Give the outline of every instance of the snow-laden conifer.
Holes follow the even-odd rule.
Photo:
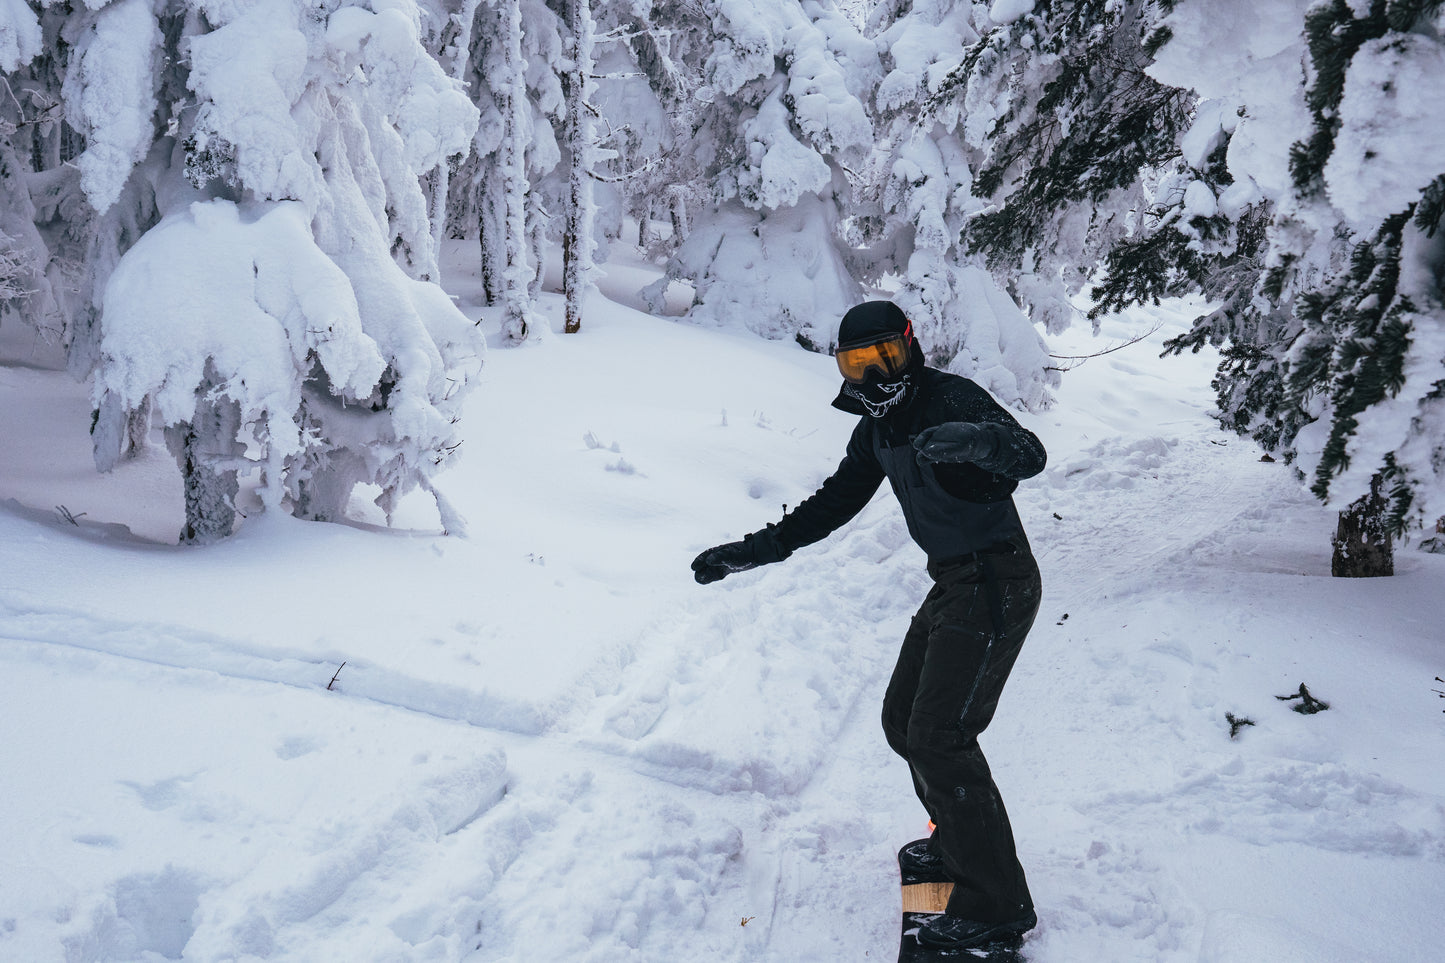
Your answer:
[[[964,239],[968,252],[980,254],[1036,322],[1055,332],[1073,322],[1071,298],[1088,281],[1099,252],[1126,233],[1130,214],[1141,206],[1141,172],[1161,165],[1174,155],[1176,135],[1187,120],[1189,93],[1162,85],[1142,72],[1150,59],[1145,44],[1155,12],[1149,0],[998,0],[990,6],[989,28],[934,85],[928,108],[938,121],[959,128],[972,173],[970,192],[988,205],[966,220]]]
[[[549,210],[538,184],[557,170],[562,155],[558,140],[564,109],[564,41],[560,19],[542,0],[486,0],[478,7],[464,77],[472,98],[480,110],[480,122],[467,155],[453,178],[447,220],[456,235],[480,238],[480,273],[486,302],[503,305],[505,334],[514,341],[542,338],[547,326],[534,309],[545,269],[544,248],[552,217],[561,211]]]
[[[1445,142],[1433,93],[1445,80],[1445,26],[1439,2],[1301,3],[1282,5],[1229,4],[1228,10],[1182,1],[1163,25],[1169,35],[1151,72],[1170,84],[1194,87],[1229,106],[1239,118],[1229,135],[1225,166],[1232,186],[1218,197],[1226,219],[1238,201],[1259,199],[1274,211],[1249,300],[1235,299],[1234,310],[1202,319],[1181,345],[1209,340],[1226,347],[1217,385],[1225,421],[1298,464],[1318,496],[1343,510],[1335,557],[1336,574],[1386,574],[1390,569],[1389,535],[1445,515],[1445,300],[1439,266],[1445,259],[1440,223],[1445,212]]]
[[[59,16],[43,11],[40,28],[63,42],[17,67],[16,77],[64,105],[63,130],[35,130],[29,139],[30,189],[38,227],[56,221],[47,252],[52,273],[80,261],[65,321],[72,368],[94,373],[96,463],[106,468],[140,439],[153,409],[186,477],[187,539],[204,540],[230,532],[239,475],[259,466],[263,502],[313,518],[337,518],[357,482],[376,484],[384,509],[413,487],[428,488],[455,448],[458,405],[480,365],[481,341],[437,285],[436,249],[418,177],[465,147],[477,113],[420,44],[418,8],[410,2],[318,9],[300,0],[256,0],[225,5],[119,0]],[[446,527],[459,524],[437,495]]]
[[[830,345],[843,312],[862,297],[840,238],[852,191],[844,166],[859,166],[872,146],[874,131],[862,99],[881,76],[875,49],[829,0],[766,2],[762,0],[704,0],[701,39],[683,51],[683,62],[704,78],[689,160],[693,179],[706,185],[711,197],[691,225],[691,233],[667,265],[666,277],[648,292],[655,302],[670,280],[687,279],[694,287],[693,316],[719,323],[740,325],[772,338],[791,337],[822,351]]]
[[[886,134],[887,155],[876,160],[878,216],[867,237],[876,256],[869,275],[895,274],[901,281],[896,299],[911,318],[932,362],[977,381],[1006,403],[1037,407],[1046,403],[1049,385],[1058,383],[1040,333],[983,268],[984,258],[968,253],[961,240],[969,218],[983,212],[987,202],[973,196],[970,157],[977,156],[965,139],[963,111],[934,109],[934,99],[964,53],[996,26],[980,5],[950,0],[877,6],[870,27],[882,52],[885,74],[875,93],[874,106]]]

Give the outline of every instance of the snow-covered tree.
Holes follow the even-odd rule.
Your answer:
[[[39,79],[52,73],[49,62],[31,67],[43,52],[43,36],[40,22],[28,5],[8,3],[0,7],[0,75],[4,75],[9,95],[0,102],[0,324],[8,317],[30,318],[39,325],[48,317],[57,324],[51,288],[45,269],[50,259],[48,247],[35,226],[37,213],[27,185],[31,157],[41,124],[57,125],[50,117],[59,109],[57,83],[43,84]]]
[[[455,236],[480,237],[482,291],[489,303],[503,305],[505,334],[515,342],[543,337],[547,327],[534,310],[544,271],[544,243],[552,215],[539,184],[557,170],[562,158],[558,137],[564,113],[565,40],[559,16],[541,0],[487,0],[477,8],[465,78],[482,116],[467,157],[457,170],[447,218]]]
[[[423,42],[444,70],[459,84],[464,84],[468,73],[478,10],[482,0],[418,0],[422,13]],[[470,151],[469,143],[467,149],[451,156],[445,164],[440,164],[424,179],[429,197],[434,242],[438,250],[450,235],[449,226],[451,182],[456,169]]]
[[[956,108],[934,109],[941,89],[967,52],[997,27],[983,6],[962,0],[880,3],[868,27],[882,53],[885,75],[875,92],[873,105],[887,150],[870,174],[876,211],[859,220],[862,238],[872,250],[865,278],[893,274],[901,281],[895,299],[908,313],[932,363],[976,380],[1004,401],[1034,408],[1046,403],[1048,386],[1058,383],[1040,333],[983,268],[985,259],[967,252],[961,239],[970,218],[985,212],[987,202],[972,195],[970,159],[980,155],[965,139],[965,112]]]
[[[465,75],[483,117],[470,151],[454,176],[446,227],[452,237],[480,237],[482,286],[488,302],[529,304],[540,288],[543,255],[551,243],[562,246],[564,283],[574,316],[593,270],[585,263],[605,257],[608,239],[621,236],[627,216],[636,217],[645,242],[659,206],[688,193],[684,174],[669,163],[678,157],[692,105],[690,92],[669,50],[686,45],[654,17],[678,12],[672,4],[654,8],[650,1],[576,4],[568,0],[524,0],[515,6],[521,15],[520,62],[513,59],[502,13],[512,7],[511,0],[489,0],[478,9]],[[511,289],[523,295],[505,295],[509,235],[526,239],[511,248],[526,255],[528,271],[517,271]],[[507,209],[523,196],[520,212]],[[570,238],[591,234],[591,244]]]
[[[263,503],[313,518],[337,518],[357,482],[377,484],[384,509],[417,485],[427,490],[456,447],[458,403],[476,377],[482,345],[473,327],[436,286],[436,250],[419,177],[465,146],[476,123],[476,111],[421,45],[418,7],[406,0],[379,6],[262,0],[224,4],[119,0],[82,9],[46,5],[38,22],[24,5],[5,4],[0,30],[0,63],[9,85],[30,91],[15,110],[63,108],[63,124],[28,116],[30,156],[22,160],[10,132],[5,159],[25,166],[26,186],[0,179],[0,190],[28,193],[51,273],[76,278],[61,312],[73,370],[94,373],[96,464],[106,469],[137,441],[154,410],[186,478],[187,540],[207,540],[230,532],[239,473],[259,466]],[[460,522],[437,493],[444,524],[454,530]],[[42,47],[33,44],[32,20],[42,33]]]
[[[703,78],[688,158],[676,169],[684,182],[705,184],[711,197],[692,223],[688,237],[667,264],[666,277],[648,292],[656,300],[671,279],[689,280],[695,289],[692,316],[719,323],[740,325],[772,338],[793,337],[816,350],[828,349],[843,311],[861,299],[861,290],[848,265],[842,223],[849,213],[850,186],[845,167],[862,163],[873,144],[873,128],[861,97],[882,77],[875,49],[830,0],[704,0],[696,6],[706,17],[700,24],[690,5],[678,5],[675,33],[687,40],[677,52],[682,65]]]
[[[687,68],[688,57],[708,25],[699,8],[680,4],[653,4],[644,2],[608,3],[595,7],[598,29],[596,48],[598,145],[606,154],[597,158],[597,234],[599,241],[621,236],[625,217],[636,219],[638,244],[652,253],[670,252],[690,234],[690,209],[699,208],[709,195],[693,162],[692,133],[701,105],[695,95],[699,81]]]
[[[134,13],[132,8],[76,13],[63,6],[11,3],[0,6],[0,236],[0,324],[8,317],[34,328],[38,338],[68,348],[73,369],[83,376],[95,357],[95,325],[100,291],[117,258],[155,219],[154,204],[145,187],[126,182],[113,189],[119,193],[102,212],[89,205],[81,185],[96,186],[96,157],[106,151],[142,150],[125,142],[146,131],[126,122],[138,69],[149,73],[150,54],[110,42],[113,25]],[[93,152],[73,124],[93,121],[96,132]],[[88,89],[81,79],[98,78],[114,70],[112,82]],[[165,72],[155,81],[163,90],[173,87],[173,74]]]
[[[1445,209],[1445,137],[1434,101],[1445,74],[1445,18],[1438,0],[1300,2],[1276,5],[1179,3],[1163,24],[1169,36],[1150,72],[1168,84],[1195,89],[1233,111],[1224,163],[1231,181],[1226,217],[1243,201],[1271,205],[1267,243],[1249,299],[1235,298],[1230,312],[1203,318],[1182,345],[1210,341],[1226,346],[1217,382],[1224,421],[1299,465],[1317,496],[1342,509],[1334,566],[1336,574],[1388,574],[1391,535],[1445,514],[1445,293],[1442,289],[1445,236],[1438,232]],[[1215,117],[1201,111],[1196,128]]]
[[[981,255],[1036,322],[1055,332],[1072,323],[1074,311],[1069,298],[1088,282],[1100,252],[1126,234],[1131,216],[1144,202],[1142,175],[1169,162],[1192,100],[1188,92],[1163,85],[1146,74],[1156,9],[1150,0],[997,0],[989,7],[987,31],[963,52],[961,61],[942,78],[932,79],[927,109],[944,126],[958,128],[971,172],[970,192],[988,206],[969,216],[962,229],[967,251]]]

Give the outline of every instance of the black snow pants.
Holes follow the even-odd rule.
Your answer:
[[[1005,808],[977,739],[994,715],[1000,695],[1041,603],[1040,574],[1025,537],[1020,536],[971,557],[928,564],[935,583],[912,621],[884,699],[883,725],[890,746],[909,763],[916,792],[936,827],[932,845],[956,884],[947,909],[951,915],[984,922],[1012,922],[1034,909]]]

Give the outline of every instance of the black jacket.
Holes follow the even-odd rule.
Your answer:
[[[968,379],[927,367],[920,369],[914,397],[901,409],[881,419],[870,418],[855,400],[842,393],[833,406],[861,416],[838,468],[817,491],[772,527],[772,534],[785,554],[821,539],[858,515],[886,476],[898,498],[911,536],[934,561],[970,554],[1021,533],[1023,528],[1011,497],[1019,479],[1031,477],[1044,469],[1046,454],[1037,437],[1022,426],[980,386]],[[992,454],[975,463],[919,465],[911,441],[921,430],[951,421],[987,425],[996,445]]]

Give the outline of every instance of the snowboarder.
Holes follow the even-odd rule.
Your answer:
[[[851,308],[842,319],[835,356],[845,382],[833,406],[860,416],[840,465],[818,490],[779,521],[736,541],[705,550],[691,563],[697,582],[706,584],[760,565],[782,561],[798,549],[823,538],[859,514],[886,476],[900,503],[910,534],[928,555],[928,570],[935,583],[909,627],[883,703],[883,726],[889,744],[910,766],[915,790],[935,826],[932,835],[906,845],[899,859],[906,876],[946,878],[955,883],[945,911],[918,931],[918,942],[936,949],[971,949],[1016,939],[1038,922],[1005,809],[977,740],[993,716],[1004,685],[1037,612],[1042,594],[1039,573],[1011,496],[1019,481],[1043,471],[1046,455],[1040,442],[974,381],[925,366],[922,351],[902,310],[889,301],[870,301]]]

